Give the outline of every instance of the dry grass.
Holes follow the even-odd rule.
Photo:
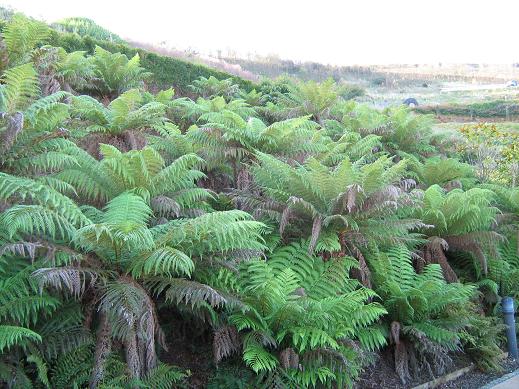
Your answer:
[[[197,53],[159,46],[149,43],[145,43],[126,39],[126,40],[130,46],[140,48],[161,55],[204,65],[242,78],[251,81],[255,82],[259,81],[259,76],[249,71],[245,70],[238,64],[233,64],[221,59],[206,56],[202,56]]]
[[[519,79],[519,68],[511,64],[445,64],[439,65],[426,64],[424,65],[399,65],[375,66],[369,67],[374,72],[386,73],[391,75],[395,75],[401,79],[419,79],[439,81],[461,81],[477,83],[504,82],[514,79]]]

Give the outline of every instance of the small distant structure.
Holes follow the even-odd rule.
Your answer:
[[[419,105],[417,100],[414,98],[410,98],[412,97],[405,99],[403,102],[403,104],[411,108],[415,107]]]
[[[508,87],[515,87],[519,86],[519,82],[516,80],[511,80],[505,85]]]

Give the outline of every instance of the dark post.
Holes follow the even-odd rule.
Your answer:
[[[515,316],[514,318],[515,311],[513,297],[504,297],[502,300],[502,309],[504,317],[504,321],[507,327],[506,330],[507,341],[508,347],[509,357],[516,359],[518,358],[518,352],[516,335]]]

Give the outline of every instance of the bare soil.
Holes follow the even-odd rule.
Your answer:
[[[394,365],[391,354],[387,352],[383,352],[373,366],[366,369],[357,383],[354,389],[409,389],[439,377],[440,375],[433,377],[427,374],[415,378],[413,381],[403,384],[395,372]],[[508,359],[503,361],[503,371],[491,374],[482,372],[476,369],[451,382],[437,387],[440,389],[476,389],[490,382],[519,368],[519,361]],[[453,361],[451,365],[443,375],[447,374],[472,364],[470,358],[463,353],[453,355]]]
[[[519,369],[519,360],[514,360],[507,358],[503,363],[503,371],[499,373],[491,374],[484,373],[480,371],[476,370],[466,374],[456,380],[452,381],[447,384],[439,386],[440,389],[474,389],[479,388],[484,385],[496,379],[514,371]]]

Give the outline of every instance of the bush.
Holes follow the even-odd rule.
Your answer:
[[[497,117],[502,118],[509,118],[519,115],[519,104],[515,104],[505,100],[497,100],[493,101],[473,103],[469,104],[448,104],[432,106],[422,106],[414,108],[414,112],[425,114],[449,115],[456,116],[476,117],[487,118]]]
[[[216,361],[231,350],[242,350],[245,363],[256,373],[278,374],[287,377],[289,387],[309,388],[318,383],[323,386],[331,386],[334,382],[340,387],[350,386],[362,369],[362,350],[375,350],[384,343],[384,337],[380,329],[373,325],[385,311],[380,304],[368,301],[374,296],[371,290],[360,287],[357,281],[348,277],[349,269],[355,265],[353,258],[343,258],[328,262],[307,253],[307,241],[276,249],[266,261],[252,261],[244,263],[240,270],[240,276],[234,281],[226,281],[234,288],[245,305],[231,314],[228,321],[242,334],[242,347],[235,343],[239,341],[236,335],[230,336],[231,330],[227,327],[221,328],[215,337]]]
[[[367,92],[362,88],[358,86],[352,85],[345,85],[347,86],[342,86],[340,89],[339,95],[345,100],[350,100],[355,98],[358,97],[364,96]]]
[[[418,275],[413,267],[411,253],[404,246],[393,248],[386,253],[379,253],[368,261],[373,272],[375,289],[388,313],[384,320],[394,352],[396,370],[404,384],[413,375],[418,374],[418,369],[436,369],[440,374],[444,371],[449,358],[448,352],[460,349],[461,340],[473,314],[469,302],[475,291],[474,287],[457,283],[448,284],[443,277],[441,267],[436,264],[430,264]]]
[[[90,36],[96,39],[119,43],[126,43],[121,37],[98,25],[92,19],[77,17],[63,19],[51,25],[59,31],[75,33],[81,36]]]

